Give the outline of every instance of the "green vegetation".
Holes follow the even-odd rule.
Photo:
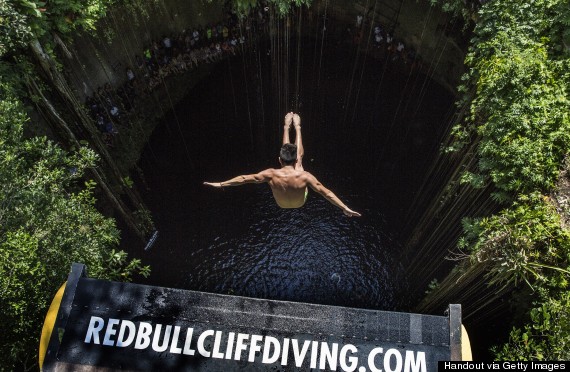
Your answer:
[[[59,66],[53,49],[69,31],[93,28],[97,19],[103,15],[110,2],[97,0],[53,2],[47,3],[22,0],[0,2],[0,239],[0,316],[3,320],[0,330],[0,370],[8,371],[37,369],[39,336],[47,309],[56,290],[66,279],[72,262],[81,262],[87,265],[91,276],[122,281],[129,280],[134,274],[149,275],[149,267],[136,260],[128,260],[125,252],[117,251],[120,236],[113,220],[105,217],[96,210],[93,194],[95,183],[87,179],[97,176],[99,185],[103,179],[97,164],[99,156],[92,149],[81,145],[71,136],[67,139],[73,150],[68,152],[59,145],[45,138],[24,136],[25,129],[38,123],[31,123],[27,111],[32,104],[50,111],[61,127],[67,127],[66,118],[70,116],[46,99],[64,85],[57,80]],[[49,61],[48,74],[42,72],[44,66],[30,50],[32,45],[46,52],[45,59]]]
[[[94,183],[89,181],[81,188],[80,184],[86,171],[95,166],[97,157],[94,152],[84,147],[68,153],[56,144],[44,138],[24,138],[23,130],[28,118],[21,105],[6,87],[2,86],[0,91],[0,315],[3,320],[0,326],[0,370],[28,369],[36,365],[40,331],[47,309],[56,290],[66,279],[71,263],[80,262],[87,264],[91,276],[116,280],[129,280],[134,273],[148,275],[150,269],[138,260],[128,261],[124,252],[114,251],[119,241],[119,233],[112,219],[106,218],[95,209],[95,200],[92,194]]]
[[[488,270],[489,284],[517,284],[522,281],[532,288],[556,290],[568,288],[570,253],[570,231],[561,227],[561,219],[555,208],[537,192],[529,195],[522,195],[509,207],[490,217],[473,220],[464,220],[464,235],[458,244],[461,249],[469,249],[473,258],[478,262],[492,262]]]
[[[570,293],[566,292],[559,298],[546,297],[539,306],[530,310],[530,316],[531,320],[530,324],[525,325],[523,329],[515,328],[511,331],[509,342],[501,347],[495,347],[493,351],[498,359],[511,361],[516,360],[570,360],[570,350],[568,346],[570,342]]]
[[[461,249],[470,253],[472,265],[485,265],[487,283],[522,288],[519,283],[525,283],[531,290],[528,313],[529,324],[512,330],[509,344],[493,349],[497,358],[506,360],[551,359],[567,359],[570,354],[568,310],[570,271],[570,231],[567,224],[569,217],[552,195],[558,185],[566,179],[562,174],[570,148],[570,96],[568,90],[570,79],[570,11],[567,1],[541,0],[518,2],[497,0],[487,2],[479,8],[466,8],[458,1],[445,2],[444,8],[476,20],[473,40],[465,62],[469,72],[463,77],[464,85],[459,88],[463,96],[459,104],[468,106],[468,115],[452,130],[456,142],[447,150],[455,151],[468,144],[476,143],[477,166],[463,173],[462,181],[476,188],[492,186],[494,199],[505,208],[490,217],[464,220],[464,235],[458,244]]]
[[[25,0],[17,0],[0,2],[0,29],[7,32],[0,32],[0,56],[13,52],[25,46],[34,39],[41,38],[52,33],[66,34],[72,31],[80,29],[90,30],[94,29],[97,20],[104,16],[108,8],[113,2],[112,0],[76,0],[49,2]]]
[[[312,0],[268,0],[268,3],[272,5],[276,10],[279,15],[283,16],[287,14],[291,11],[291,7],[295,6],[299,7],[304,5],[309,6],[312,2]],[[233,0],[233,9],[236,14],[241,15],[245,15],[249,13],[252,9],[258,6],[258,0]]]

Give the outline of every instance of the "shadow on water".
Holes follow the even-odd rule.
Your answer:
[[[421,103],[413,103],[402,86],[403,76],[391,70],[382,78],[383,68],[381,61],[373,60],[367,64],[366,78],[361,85],[356,120],[340,123],[345,108],[343,103],[348,79],[346,72],[352,62],[349,53],[332,50],[324,57],[336,63],[322,70],[322,85],[316,88],[310,66],[302,71],[306,97],[302,112],[305,148],[305,167],[352,208],[363,213],[363,218],[347,218],[339,210],[311,191],[306,206],[293,211],[277,208],[268,185],[250,185],[219,190],[202,186],[203,181],[222,181],[238,175],[278,166],[277,160],[282,121],[258,123],[260,108],[256,103],[250,70],[258,70],[250,66],[242,67],[240,55],[222,62],[175,109],[176,115],[168,114],[156,130],[139,163],[144,172],[149,189],[145,196],[161,235],[157,244],[141,257],[154,268],[149,282],[158,285],[255,297],[381,309],[406,308],[406,276],[399,255],[398,228],[431,160],[435,156],[439,138],[433,126],[442,120],[451,102],[451,96],[439,92],[446,99],[441,103],[437,93],[430,95]],[[266,117],[282,117],[285,113],[271,113],[271,76],[262,77]],[[275,150],[270,155],[261,155],[251,148],[251,134],[257,135],[264,132],[268,147]],[[412,104],[406,112],[396,115],[394,107],[401,106],[401,97],[407,97],[403,104]],[[416,117],[409,116],[414,104],[429,107]],[[250,91],[249,113],[245,93],[246,85]],[[378,83],[384,91],[378,100]],[[254,123],[248,121],[253,110]]]

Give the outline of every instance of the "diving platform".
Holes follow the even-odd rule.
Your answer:
[[[85,265],[73,264],[69,277],[52,304],[44,326],[40,355],[42,371],[310,371],[437,371],[437,361],[462,360],[461,305],[450,305],[445,315],[438,316],[362,309],[242,297],[128,283],[121,283],[88,278]]]

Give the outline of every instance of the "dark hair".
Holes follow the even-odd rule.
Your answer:
[[[287,143],[282,146],[282,147],[280,151],[280,158],[284,165],[294,165],[297,159],[297,147],[295,144]]]

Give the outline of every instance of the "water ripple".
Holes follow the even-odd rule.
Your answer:
[[[249,208],[247,215],[228,226],[220,225],[214,231],[197,233],[205,248],[195,250],[188,263],[191,273],[184,278],[182,287],[263,298],[311,302],[339,305],[392,309],[395,305],[395,298],[400,285],[394,282],[399,266],[392,258],[393,243],[382,231],[382,215],[371,213],[360,219],[348,219],[327,202],[312,195],[304,207],[296,210],[283,210],[276,207],[268,189],[256,187],[255,191],[243,193],[241,198],[232,202],[231,209]],[[211,208],[211,213],[220,213],[221,209],[230,207],[222,202],[219,206]]]

